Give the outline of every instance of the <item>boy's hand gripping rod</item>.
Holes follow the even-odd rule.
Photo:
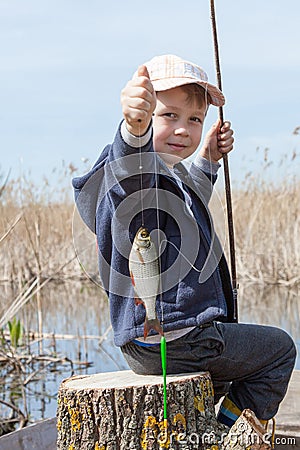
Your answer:
[[[238,289],[236,271],[235,248],[234,233],[233,218],[231,194],[230,177],[229,171],[228,156],[225,152],[223,155],[225,185],[227,213],[229,240],[230,253],[231,273],[233,290],[234,306],[234,319],[237,323],[238,321],[237,287]],[[222,85],[220,63],[218,45],[218,41],[216,20],[215,13],[214,0],[210,0],[210,4],[212,27],[214,48],[216,72],[218,88],[222,91]],[[222,128],[224,121],[223,108],[221,105],[219,108],[219,116]]]

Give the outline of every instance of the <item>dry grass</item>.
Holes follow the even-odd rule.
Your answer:
[[[289,286],[300,284],[300,181],[294,181],[290,183],[281,182],[278,187],[273,184],[261,185],[255,184],[234,194],[234,210],[236,237],[237,268],[240,278],[246,281],[260,282],[266,284],[283,284]]]
[[[0,282],[10,282],[20,288],[27,282],[35,277],[39,277],[41,281],[50,277],[62,279],[76,272],[75,252],[72,243],[72,219],[74,207],[72,199],[68,194],[65,187],[51,195],[46,181],[40,189],[30,182],[25,183],[20,180],[13,180],[8,182],[0,198],[0,244],[2,257],[0,263]],[[73,263],[66,264],[73,259]]]
[[[296,151],[297,146],[289,153],[276,156],[274,162],[270,156],[272,152],[267,148],[262,149],[258,147],[255,153],[249,156],[249,160],[242,162],[249,170],[240,186],[232,189],[233,211],[235,238],[236,261],[238,280],[243,283],[258,283],[265,286],[271,285],[294,286],[300,286],[300,193],[299,162],[299,156]],[[219,200],[216,220],[218,233],[223,233],[226,226],[226,218],[220,216],[220,202]],[[225,215],[225,200],[221,200],[223,207],[221,215]],[[226,253],[230,254],[227,247],[228,239],[223,238],[223,242],[227,241],[225,245]],[[292,132],[295,136],[299,134],[299,126]],[[255,172],[250,172],[254,160],[255,162]]]
[[[36,293],[48,280],[84,279],[83,270],[77,259],[73,243],[72,224],[74,207],[68,173],[64,178],[61,191],[51,195],[47,180],[42,187],[23,180],[9,180],[0,194],[0,245],[1,249],[0,270],[0,283],[8,282],[14,287],[15,297],[19,296],[21,304],[32,292]],[[278,185],[263,183],[258,179],[249,181],[241,188],[233,190],[233,202],[238,280],[268,284],[284,284],[290,286],[300,284],[300,181],[282,182]]]
[[[11,225],[16,218],[20,218],[16,225],[1,244],[1,250],[5,256],[1,261],[1,281],[10,281],[21,285],[26,281],[38,275],[42,278],[52,276],[63,278],[69,274],[72,269],[66,268],[56,275],[56,272],[63,262],[69,261],[74,255],[74,251],[71,238],[73,205],[69,204],[53,204],[49,205],[33,204],[24,208],[20,208],[0,205],[0,213],[1,217],[0,230],[1,235],[11,229]]]
[[[0,270],[0,285],[10,284],[13,289],[12,298],[7,299],[4,316],[0,314],[0,327],[4,326],[18,311],[28,301],[34,297],[37,303],[37,310],[40,311],[40,292],[43,286],[52,280],[63,281],[71,277],[79,279],[82,275],[72,243],[72,219],[74,207],[72,199],[66,190],[66,182],[61,185],[65,187],[51,195],[51,189],[45,179],[43,186],[37,186],[23,179],[8,181],[0,195],[0,245],[1,249]],[[67,188],[70,194],[70,187]],[[43,325],[39,323],[39,328]]]

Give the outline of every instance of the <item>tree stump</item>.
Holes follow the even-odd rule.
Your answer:
[[[203,449],[219,449],[214,444],[229,430],[217,422],[215,414],[212,382],[209,373],[205,372],[198,373],[167,376],[168,428],[164,429],[163,410],[163,380],[161,376],[139,376],[129,370],[125,371],[98,374],[87,376],[74,376],[63,381],[59,389],[58,398],[57,421],[58,433],[57,450],[121,450],[125,449],[142,450],[152,450],[167,449],[172,450]]]

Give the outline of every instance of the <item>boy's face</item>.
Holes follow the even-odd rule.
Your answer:
[[[193,154],[200,143],[204,121],[207,109],[207,104],[199,105],[196,99],[188,100],[186,92],[180,87],[178,87],[163,91],[157,92],[157,103],[153,119],[153,141],[155,151],[160,153],[162,157],[168,165],[173,165],[181,159],[185,159]]]

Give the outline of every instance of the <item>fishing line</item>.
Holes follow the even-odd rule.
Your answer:
[[[161,338],[160,346],[161,354],[161,358],[163,377],[163,412],[165,433],[167,433],[168,424],[167,407],[167,384],[166,380],[167,372],[167,356],[166,341],[164,333]],[[142,227],[144,227],[144,210],[143,187],[143,173],[142,154],[141,135],[140,131],[141,119],[138,120],[139,126],[139,136],[138,140],[139,144],[139,159],[140,181],[140,190],[141,212]],[[158,196],[158,176],[157,157],[154,153],[155,188],[156,210],[156,214],[158,234],[158,237],[159,249],[161,245],[160,241],[160,236],[159,203]],[[160,289],[161,320],[161,326],[163,331],[163,323],[164,319],[163,312],[162,289]],[[161,272],[161,267],[160,254],[159,252],[158,257],[159,277]],[[161,284],[161,277],[160,282]]]
[[[161,257],[160,259],[161,251],[161,247],[164,241],[165,240],[160,240],[160,226],[159,209],[158,170],[158,162],[157,164],[158,157],[154,153],[155,187],[156,213],[157,228],[158,232],[158,245],[159,249],[158,256],[159,278],[160,286],[160,295],[161,317],[161,325],[163,332],[160,343],[161,362],[162,366],[163,384],[163,409],[164,425],[165,433],[167,434],[168,423],[167,402],[167,379],[166,381],[167,373],[167,346],[166,339],[164,335],[164,322],[163,299],[163,292],[161,282]]]
[[[158,254],[158,258],[159,274],[161,274],[161,261],[160,257],[161,251],[162,242],[164,242],[160,240],[160,227],[159,208],[159,204],[158,183],[158,172],[157,155],[154,154],[154,160],[155,184],[155,196],[156,206],[155,204],[156,210],[156,218],[158,234],[158,246],[159,250]],[[163,305],[162,298],[162,289],[160,289],[160,294],[161,316],[161,323],[163,329],[164,319]],[[160,282],[161,284],[161,280],[160,278]]]
[[[173,242],[166,240],[168,239],[163,239],[160,243],[159,250],[159,254],[160,254],[162,246],[165,243],[172,245],[177,251],[180,256],[189,264],[191,268],[195,270],[196,272],[201,273],[202,273],[202,270],[200,270],[195,266],[191,263],[191,262]]]
[[[140,181],[140,192],[141,212],[141,226],[144,227],[144,208],[143,189],[143,174],[142,155],[141,136],[140,130],[141,124],[141,119],[138,119],[139,130],[138,131],[139,136],[138,137],[139,161]]]

